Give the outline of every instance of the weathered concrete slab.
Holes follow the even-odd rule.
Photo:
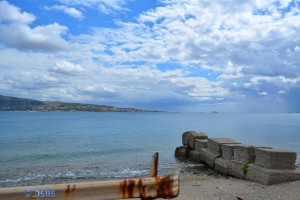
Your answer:
[[[246,162],[249,161],[254,161],[256,157],[255,154],[255,150],[253,149],[260,148],[267,148],[271,149],[271,147],[256,147],[251,145],[241,144],[223,144],[221,145],[222,153],[222,158],[230,160],[237,160]]]
[[[190,149],[191,151],[190,147],[186,146],[179,146],[181,147],[177,147],[175,150],[175,157],[179,157],[188,158],[189,154]]]
[[[256,155],[255,157],[255,155],[254,146],[250,145],[244,145],[242,144],[236,147],[236,160],[247,162],[248,161],[252,161],[254,162],[255,160]]]
[[[232,160],[230,161],[228,161],[228,174],[241,179],[245,179],[245,175],[242,169],[244,164],[244,162]]]
[[[292,152],[283,150],[276,149],[256,148],[255,151],[256,158],[255,161],[255,165],[263,167],[269,169],[277,169],[288,170],[292,170],[296,168],[295,164],[297,156],[296,152]]]
[[[270,147],[258,147],[250,145],[240,144],[242,145],[238,145],[236,149],[236,160],[247,162],[248,161],[252,161],[254,162],[256,158],[255,149],[259,148],[268,149],[273,149]]]
[[[209,166],[213,168],[214,168],[214,165],[215,159],[220,157],[219,154],[209,151],[206,149],[202,149],[202,151],[200,153],[200,157],[202,160],[204,162]]]
[[[195,139],[194,144],[195,150],[199,152],[202,150],[200,149],[206,149],[207,148],[207,144],[208,140],[206,139]]]
[[[222,151],[221,146],[223,144],[240,144],[240,143],[236,141],[229,138],[208,138],[208,142],[207,147],[208,150],[217,154],[220,156],[222,155]]]
[[[200,157],[200,153],[198,151],[194,150],[190,150],[189,153],[189,159],[190,159],[195,162],[200,163],[201,162]]]
[[[200,159],[203,163],[204,162],[205,152],[206,154],[206,149],[201,149],[198,151],[200,155]]]
[[[247,180],[253,181],[261,183],[265,185],[270,185],[274,184],[300,180],[300,169],[292,170],[280,170],[268,169],[258,166],[254,164],[254,165],[249,166],[249,168],[245,178]]]
[[[187,131],[183,133],[182,136],[182,144],[184,145],[188,145],[189,141],[189,138],[191,133],[195,133],[195,131]]]
[[[194,145],[195,138],[196,139],[206,139],[208,138],[206,134],[202,132],[193,132],[195,133],[191,133],[189,136],[189,143],[188,141],[189,146],[193,149],[195,148]]]
[[[215,160],[214,167],[215,171],[219,172],[225,175],[228,175],[228,160],[221,158],[216,158]]]
[[[222,153],[222,158],[224,159],[231,160],[235,160],[237,156],[236,149],[238,145],[242,145],[240,144],[223,144],[221,145]]]

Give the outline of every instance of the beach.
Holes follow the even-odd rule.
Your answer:
[[[182,175],[180,181],[180,193],[176,200],[232,200],[236,199],[251,200],[280,200],[278,199],[287,200],[300,200],[300,181],[290,182],[266,186],[255,182],[238,179],[233,177],[225,176],[218,174],[209,175],[205,174],[200,174],[196,175]]]

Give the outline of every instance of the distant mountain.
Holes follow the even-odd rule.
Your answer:
[[[59,102],[41,101],[29,99],[13,97],[6,96],[0,95],[0,111],[25,111],[48,112],[155,112],[157,111],[146,110],[131,108],[120,108],[111,106],[101,105],[90,104],[72,103]]]

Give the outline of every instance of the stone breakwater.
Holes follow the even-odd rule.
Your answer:
[[[296,152],[292,152],[278,149],[274,149],[271,147],[264,147],[242,144],[229,138],[209,138],[204,132],[187,131],[182,134],[182,142],[183,146],[177,147],[175,151],[175,156],[187,158],[197,163],[205,163],[216,171],[226,175],[230,175],[238,178],[257,182],[268,185],[292,181],[300,180],[300,169],[297,169],[295,164],[297,156]]]

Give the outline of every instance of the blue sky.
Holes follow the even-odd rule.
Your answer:
[[[300,0],[262,0],[264,1],[250,0],[245,1],[235,0],[222,1],[186,0],[54,0],[50,1],[34,0],[20,0],[0,1],[0,94],[42,100],[103,104],[124,107],[134,107],[158,110],[186,112],[300,112]]]

